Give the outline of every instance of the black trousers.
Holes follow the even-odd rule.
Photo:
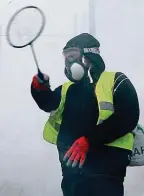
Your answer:
[[[91,151],[93,152],[88,153],[85,163],[82,169],[76,168],[67,167],[62,160],[63,157],[65,153],[64,151],[59,151],[59,156],[61,164],[62,170],[63,180],[62,178],[61,186],[63,193],[64,196],[123,196],[124,194],[124,188],[123,184],[126,173],[126,169],[129,164],[129,157],[132,153],[130,151],[118,148],[110,147],[104,147],[100,149],[99,150],[98,148],[96,152]]]
[[[98,176],[94,178],[91,178],[85,177],[82,175],[78,175],[80,176],[70,177],[66,177],[64,176],[62,180],[61,186],[63,194],[63,196],[123,196],[124,194],[124,192],[123,181],[107,176]]]

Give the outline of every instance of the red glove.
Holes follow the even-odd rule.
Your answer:
[[[84,137],[80,137],[82,138],[77,139],[73,144],[71,147],[66,153],[63,159],[63,160],[67,162],[66,165],[69,166],[71,165],[72,167],[76,167],[79,162],[79,168],[81,168],[83,166],[87,153],[89,149],[89,145],[88,140]]]
[[[33,87],[38,90],[48,90],[48,88],[50,88],[49,80],[49,76],[48,76],[44,74],[43,73],[44,80],[42,80],[36,75],[33,77],[32,84]]]

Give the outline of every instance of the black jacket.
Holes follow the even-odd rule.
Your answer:
[[[65,106],[63,114],[63,118],[60,130],[59,136],[59,140],[70,145],[78,138],[82,136],[87,136],[89,139],[91,145],[95,147],[114,141],[114,140],[123,136],[129,132],[133,131],[137,124],[139,119],[139,106],[138,99],[136,91],[134,87],[130,81],[123,73],[117,72],[115,77],[115,81],[114,89],[116,89],[113,99],[114,99],[114,105],[115,113],[106,120],[101,124],[97,126],[96,125],[98,118],[99,113],[98,109],[98,105],[94,90],[95,86],[92,84],[85,86],[82,84],[74,84],[70,86],[67,92]],[[39,108],[46,112],[50,112],[58,108],[61,98],[61,90],[62,86],[60,86],[53,91],[50,89],[46,91],[38,91],[31,86],[31,93]]]
[[[104,144],[114,141],[114,140],[123,136],[128,133],[133,131],[137,124],[139,119],[139,106],[137,94],[134,87],[128,78],[122,73],[118,72],[115,77],[115,82],[114,89],[116,89],[113,97],[115,113],[111,116],[101,124],[97,126],[96,125],[98,118],[99,113],[97,100],[94,91],[95,87],[92,83],[86,86],[81,83],[71,85],[68,90],[66,96],[66,100],[63,114],[63,118],[58,137],[57,144],[58,149],[59,153],[59,158],[61,163],[63,175],[67,176],[68,175],[78,174],[80,172],[78,168],[72,169],[66,167],[62,160],[63,160],[64,155],[69,148],[76,139],[82,136],[88,137],[91,148],[87,156],[87,158],[83,168],[81,172],[85,172],[84,173],[89,176],[98,175],[114,176],[123,180],[126,172],[126,168],[129,163],[129,156],[131,152],[123,149],[105,146]],[[38,91],[31,86],[31,93],[39,108],[46,112],[50,112],[58,108],[61,98],[61,90],[62,86],[60,86],[53,91],[50,88],[46,91]]]

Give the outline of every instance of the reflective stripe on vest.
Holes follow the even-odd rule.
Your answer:
[[[97,123],[97,125],[103,123],[104,119],[105,120],[114,113],[113,98],[113,92],[115,73],[113,72],[103,72],[100,77],[97,83],[95,90],[96,95],[98,102],[99,111],[99,115]],[[66,96],[67,91],[72,82],[67,82],[69,83],[65,83],[62,88],[61,101],[59,106],[57,110],[51,115],[44,128],[43,136],[45,140],[51,143],[56,144],[58,134],[62,119],[62,115],[64,108]],[[120,138],[109,144],[105,144],[105,145],[117,147],[127,149],[132,150],[134,141],[133,134],[130,133]]]
[[[99,105],[100,105],[100,109],[103,110],[108,110],[114,112],[114,107],[112,103],[108,102],[100,102]],[[104,120],[100,119],[99,120],[97,124],[99,124],[103,123]]]
[[[100,105],[100,109],[103,110],[107,110],[114,111],[114,107],[112,103],[108,102],[101,102],[99,103]]]

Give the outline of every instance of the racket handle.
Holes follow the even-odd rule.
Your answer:
[[[40,69],[38,69],[38,73],[37,76],[39,80],[40,83],[44,83],[44,76],[42,72],[41,73]]]
[[[42,72],[41,73],[40,69],[38,69],[38,78],[43,81],[44,81],[44,76]]]

